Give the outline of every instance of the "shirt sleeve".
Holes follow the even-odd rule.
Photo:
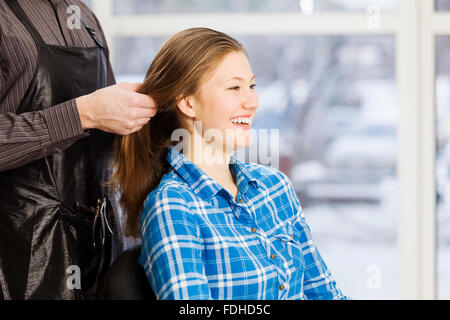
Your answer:
[[[23,90],[20,86],[13,88],[4,84],[18,83],[23,74],[9,71],[22,68],[11,64],[12,59],[6,59],[11,56],[19,56],[15,61],[25,64],[29,64],[37,59],[34,53],[26,49],[26,34],[17,28],[13,28],[9,31],[14,37],[5,37],[0,25],[0,60],[1,64],[0,73],[0,172],[14,169],[68,147],[80,139],[90,134],[82,129],[79,113],[74,99],[50,107],[40,111],[28,112],[20,114],[15,113],[18,107],[17,99],[8,99],[8,95],[21,95]],[[111,67],[108,60],[108,82],[113,84],[114,80]],[[102,37],[103,32],[98,24]]]
[[[305,271],[304,275],[303,288],[306,299],[311,300],[347,300],[352,298],[345,296],[337,286],[327,266],[316,247],[312,238],[310,229],[305,217],[299,200],[290,180],[286,175],[282,174],[288,187],[288,195],[291,200],[294,217],[293,224],[300,232],[301,249],[305,263]]]
[[[90,135],[82,130],[81,123],[75,101],[70,99],[69,101],[62,103],[41,111],[23,113],[19,115],[12,113],[0,113],[0,172],[16,168],[48,155],[60,149],[63,150],[79,139]]]
[[[155,194],[151,193],[145,202],[141,222],[142,251],[139,262],[144,268],[154,293],[158,300],[202,300],[211,299],[211,295],[202,258],[202,246],[199,240],[199,228],[184,199],[176,188],[170,187],[163,190],[158,190]]]
[[[90,135],[88,132],[83,130],[75,99],[72,99],[41,111],[31,112],[26,112],[19,115],[12,112],[0,112],[0,172],[14,169],[51,154],[60,150],[64,150],[80,139]],[[105,53],[107,57],[107,85],[111,85],[115,84],[115,80],[112,68],[109,59],[109,50],[103,30],[97,18],[88,7],[81,2],[77,3],[83,7],[82,12],[90,22],[97,30],[102,40],[105,47]],[[11,66],[3,65],[0,69],[0,110],[17,110],[17,105],[7,105],[9,99],[5,99],[5,94],[8,89],[3,86],[3,78],[8,74],[2,70]],[[7,43],[3,43],[2,30],[0,25],[0,46],[6,51],[12,46]],[[36,58],[35,57],[28,57],[24,60]],[[0,56],[0,62],[3,62],[2,56]]]

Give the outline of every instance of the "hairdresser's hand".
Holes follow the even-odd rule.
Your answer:
[[[142,84],[135,83],[118,83],[118,84],[101,89],[87,95],[77,98],[76,101],[83,130],[93,128],[120,135],[128,135],[140,130],[156,113],[156,103],[150,96],[142,94],[136,92]]]

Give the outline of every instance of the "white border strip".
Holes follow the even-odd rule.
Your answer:
[[[396,67],[399,104],[398,149],[397,167],[399,188],[399,217],[397,225],[398,231],[398,253],[399,257],[398,272],[400,295],[401,299],[418,299],[420,292],[419,248],[420,244],[419,228],[420,212],[420,192],[419,188],[420,180],[418,173],[420,169],[419,159],[420,155],[419,140],[420,142],[419,123],[420,93],[419,72],[417,66],[420,59],[417,49],[419,47],[418,0],[400,0],[399,7],[399,18],[401,25],[397,35]]]
[[[421,92],[420,121],[421,145],[420,155],[421,165],[419,173],[421,179],[419,187],[421,196],[420,229],[420,299],[435,299],[437,296],[437,264],[436,260],[437,252],[436,221],[437,221],[436,198],[436,175],[435,168],[436,140],[435,116],[436,103],[435,99],[436,65],[436,35],[433,29],[434,13],[434,1],[421,1],[419,3],[419,11],[421,14],[421,37],[419,49],[421,53],[421,58],[419,64],[420,68],[420,76],[419,80]],[[450,15],[446,15],[448,19]]]

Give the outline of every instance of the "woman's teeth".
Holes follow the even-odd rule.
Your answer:
[[[231,120],[232,123],[239,124],[248,124],[250,123],[250,119],[248,118],[243,118],[239,117],[241,118],[236,118]]]

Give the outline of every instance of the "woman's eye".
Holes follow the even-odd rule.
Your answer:
[[[239,86],[235,86],[235,87],[228,88],[231,90],[233,90],[237,91],[241,88]],[[254,84],[250,86],[250,89],[253,89],[251,90],[255,89],[256,85],[257,84]]]

